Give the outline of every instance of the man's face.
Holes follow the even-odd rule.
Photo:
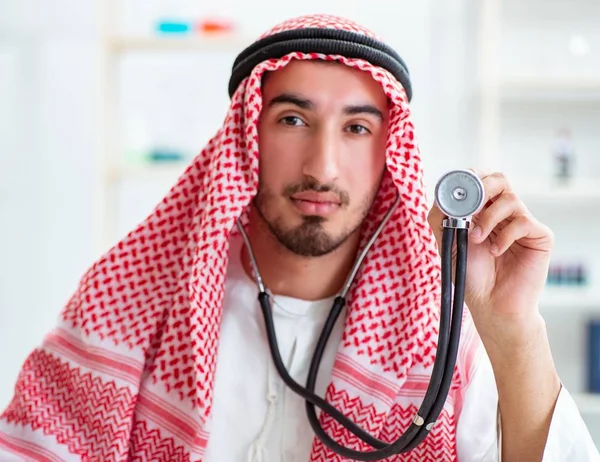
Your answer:
[[[306,256],[319,256],[335,250],[351,235],[358,232],[376,196],[384,169],[388,122],[388,101],[381,87],[369,74],[338,63],[307,61],[293,61],[284,68],[268,75],[263,84],[263,108],[259,122],[259,189],[255,204],[259,213],[279,242],[292,252]]]

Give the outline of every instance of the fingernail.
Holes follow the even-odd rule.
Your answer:
[[[478,239],[481,237],[482,231],[480,227],[478,226],[477,226],[472,230],[471,237],[474,239]]]
[[[497,244],[493,244],[490,249],[490,252],[494,254],[497,254],[499,252],[499,248]]]

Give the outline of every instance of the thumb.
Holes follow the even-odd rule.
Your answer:
[[[438,254],[439,252],[441,256],[441,251],[443,228],[443,221],[446,217],[446,216],[437,205],[435,202],[434,202],[428,214],[428,223],[432,230],[436,240],[438,249]]]

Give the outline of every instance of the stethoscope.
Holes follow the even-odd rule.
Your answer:
[[[443,221],[441,264],[441,306],[438,342],[431,379],[422,403],[406,432],[393,443],[381,441],[363,430],[334,407],[314,393],[319,366],[329,337],[346,301],[346,296],[367,253],[386,225],[400,201],[400,194],[358,257],[340,292],[336,297],[317,344],[310,366],[306,387],[302,387],[290,376],[283,363],[277,343],[268,291],[261,278],[247,233],[238,219],[237,224],[246,245],[259,290],[258,298],[265,321],[268,341],[275,367],[286,385],[305,400],[308,419],[317,437],[329,448],[342,456],[353,460],[364,461],[382,460],[392,455],[408,452],[418,446],[430,432],[443,408],[451,384],[458,351],[464,300],[467,261],[468,231],[472,217],[483,205],[484,197],[483,183],[471,170],[454,170],[442,175],[435,187],[435,202],[446,217]],[[366,452],[353,450],[336,443],[323,429],[317,416],[315,406],[327,413],[344,427],[376,450]],[[453,304],[452,299],[452,257],[455,234],[457,249]]]

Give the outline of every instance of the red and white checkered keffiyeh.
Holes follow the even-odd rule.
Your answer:
[[[325,398],[373,435],[392,442],[408,427],[424,396],[435,355],[440,291],[440,264],[435,240],[427,221],[428,208],[419,151],[414,135],[410,110],[403,87],[386,71],[361,60],[315,54],[291,53],[281,59],[261,62],[236,90],[223,125],[149,217],[90,268],[64,310],[55,328],[26,360],[19,375],[13,400],[0,418],[0,453],[14,454],[16,459],[110,461],[139,460],[161,462],[201,460],[209,436],[206,424],[210,416],[214,374],[230,237],[237,232],[235,221],[239,216],[247,224],[247,210],[258,186],[258,149],[257,122],[261,107],[261,75],[281,68],[294,59],[331,59],[372,74],[392,102],[387,150],[387,172],[363,233],[363,245],[372,234],[399,191],[402,199],[390,222],[369,253],[350,294],[342,341]],[[438,423],[421,446],[410,453],[386,459],[396,461],[451,461],[456,459],[455,430],[465,388],[470,378],[478,338],[470,319],[466,314],[454,382]],[[337,28],[375,36],[355,23],[332,16],[316,15],[297,18],[274,27],[267,35],[284,30],[311,27]],[[371,449],[327,416],[322,416],[324,427],[338,442],[357,450]],[[311,462],[343,460],[315,440]]]

